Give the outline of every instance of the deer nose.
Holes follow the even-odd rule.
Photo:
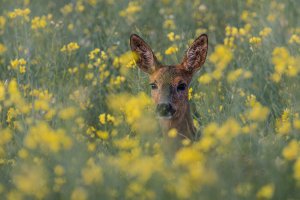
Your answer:
[[[172,116],[175,112],[175,111],[171,104],[169,103],[160,103],[159,105],[158,103],[156,110],[157,114],[161,117],[172,117]]]

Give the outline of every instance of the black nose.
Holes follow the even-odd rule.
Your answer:
[[[160,103],[162,104],[158,104],[156,110],[157,114],[162,117],[171,117],[175,112],[175,111],[172,106],[171,104],[167,103]]]

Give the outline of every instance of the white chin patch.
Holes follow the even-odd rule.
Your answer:
[[[168,115],[164,116],[158,116],[159,119],[168,120],[172,119],[173,116],[170,112]]]

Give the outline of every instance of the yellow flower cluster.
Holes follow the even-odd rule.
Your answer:
[[[6,46],[5,45],[0,43],[0,55],[5,53],[7,50]]]
[[[221,71],[223,71],[227,66],[232,59],[233,57],[233,55],[230,49],[229,49],[225,46],[221,45],[217,45],[219,46],[216,46],[214,52],[210,55],[209,60],[214,64],[215,64],[217,69]]]
[[[260,189],[257,193],[256,195],[258,199],[272,199],[272,198],[274,194],[275,188],[273,184],[269,184],[265,185],[262,187]]]
[[[271,75],[271,79],[275,82],[279,82],[284,74],[290,77],[296,77],[300,69],[299,70],[299,65],[300,61],[299,58],[294,58],[296,57],[291,56],[287,49],[284,47],[277,47],[273,50],[272,57],[272,62],[275,66],[274,68],[275,72]]]
[[[240,68],[237,69],[228,73],[227,77],[227,81],[230,83],[234,83],[235,82],[241,77],[247,79],[251,78],[252,76],[252,72],[250,71],[244,70]]]
[[[120,11],[119,15],[123,17],[126,17],[131,16],[141,11],[141,8],[138,2],[134,1],[130,1],[132,2],[129,2],[128,6],[124,10]]]
[[[73,9],[73,4],[69,3],[71,4],[66,4],[62,9],[61,7],[60,11],[63,15],[67,15],[71,13],[72,13]]]
[[[251,25],[248,23],[243,27],[239,28],[232,26],[229,25],[225,27],[225,33],[226,37],[224,39],[224,45],[230,48],[235,48],[236,46],[235,42],[237,38],[238,39],[243,42],[245,36],[249,36],[249,33],[251,29]]]
[[[172,42],[176,40],[179,40],[180,38],[181,37],[173,32],[171,32],[167,34],[168,39]]]
[[[290,111],[289,109],[285,109],[281,117],[282,118],[277,119],[275,124],[276,130],[278,133],[284,135],[289,133],[292,127],[292,125],[290,119]]]
[[[288,145],[284,148],[282,153],[283,157],[287,160],[293,160],[297,159],[300,155],[300,145],[298,141],[297,140],[293,140],[291,141],[290,141]]]
[[[14,19],[18,17],[21,17],[26,18],[24,19],[28,21],[29,19],[28,15],[31,13],[31,10],[28,8],[24,8],[26,9],[14,9],[14,11],[8,13],[8,17],[12,19]]]
[[[49,191],[47,183],[48,178],[46,173],[45,170],[42,165],[30,165],[24,164],[21,169],[20,172],[16,173],[13,177],[13,181],[16,186],[20,191],[29,196],[35,198],[39,199],[43,199],[48,193]],[[11,199],[15,199],[14,197]]]
[[[261,103],[257,101],[255,96],[253,95],[251,95],[247,97],[247,99],[246,103],[249,108],[247,115],[247,116],[249,120],[258,121],[264,121],[268,117],[270,110],[269,112],[269,108],[265,107],[266,106],[261,105]]]
[[[34,149],[38,148],[44,151],[49,151],[55,153],[59,152],[60,150],[67,149],[71,148],[72,144],[72,139],[68,137],[64,131],[65,130],[54,130],[49,127],[47,123],[42,122],[37,125],[32,127],[31,128],[27,136],[25,137],[24,142],[25,146],[29,148],[30,149]]]
[[[262,43],[262,39],[259,37],[252,37],[249,39],[249,43],[252,45],[260,45]]]
[[[218,80],[221,78],[224,72],[224,71],[232,59],[233,58],[233,54],[229,48],[227,46],[223,45],[217,45],[215,48],[214,52],[210,55],[209,59],[215,66],[215,70],[211,73],[207,73],[201,76],[200,77],[198,80],[200,83],[205,84],[209,84],[213,79]]]
[[[102,177],[102,171],[101,167],[96,165],[95,161],[92,158],[87,161],[87,165],[86,167],[82,169],[81,173],[84,184],[89,185],[90,185],[101,182],[103,178]]]
[[[147,124],[151,123],[155,124],[155,120],[151,114],[152,113],[145,114],[146,109],[151,105],[152,105],[152,102],[150,98],[144,93],[140,93],[135,97],[133,97],[127,94],[121,94],[117,96],[112,96],[110,102],[109,106],[115,111],[124,113],[125,117],[127,123],[131,125],[133,129],[138,131],[142,130],[145,132],[151,132],[155,126],[148,126]]]
[[[104,125],[104,124],[109,123],[114,123],[116,122],[115,117],[112,116],[112,115],[104,113],[103,113],[99,115],[99,122]]]
[[[174,20],[172,19],[166,19],[163,24],[163,26],[165,29],[169,29],[173,30],[176,29],[176,25]]]
[[[60,50],[62,52],[71,53],[79,49],[80,47],[76,42],[72,42],[68,44],[63,46]]]
[[[297,43],[295,44],[300,44],[300,37],[298,35],[294,34],[290,37],[289,42],[290,44]]]
[[[6,23],[6,18],[4,16],[0,16],[0,30],[3,29]]]
[[[22,59],[17,59],[10,61],[10,66],[8,67],[14,70],[19,70],[20,73],[23,74],[26,72],[26,65],[27,63],[25,59],[21,58]]]
[[[31,28],[34,30],[38,29],[42,29],[46,27],[47,25],[47,20],[51,20],[52,16],[53,15],[48,15],[50,16],[46,16],[38,17],[38,16],[33,18],[31,22]]]
[[[271,34],[272,30],[270,27],[265,27],[264,29],[259,32],[259,35],[264,38],[265,37],[269,36]]]
[[[172,45],[174,46],[171,46],[165,50],[165,54],[168,55],[174,54],[178,52],[178,47],[176,45]]]
[[[129,51],[124,53],[118,57],[116,57],[113,63],[114,66],[119,66],[124,67],[131,68],[135,66],[136,66],[136,62],[140,59],[139,58],[138,54],[134,52]]]

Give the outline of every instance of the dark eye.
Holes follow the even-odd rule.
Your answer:
[[[154,90],[158,88],[157,84],[155,83],[151,83],[150,85],[152,90]]]
[[[182,83],[177,86],[177,91],[184,91],[185,90],[187,85],[184,83]]]

